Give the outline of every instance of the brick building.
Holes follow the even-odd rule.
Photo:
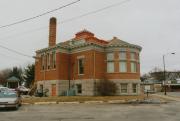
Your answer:
[[[128,43],[119,39],[115,37],[111,40],[103,40],[98,38],[92,33],[86,30],[81,31],[75,34],[75,37],[67,41],[56,44],[56,18],[50,18],[49,35],[49,47],[42,49],[36,51],[36,57],[37,57],[35,65],[35,79],[37,82],[38,89],[42,90],[49,89],[48,96],[57,96],[62,95],[68,90],[74,88],[76,91],[76,95],[97,95],[96,86],[99,80],[108,80],[113,81],[117,84],[118,88],[117,95],[138,95],[140,92],[140,65],[139,54],[141,50],[141,47],[133,44]]]

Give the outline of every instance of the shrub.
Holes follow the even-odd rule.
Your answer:
[[[115,95],[117,90],[117,86],[114,82],[107,80],[101,80],[97,85],[97,91],[99,95],[106,96],[110,96]]]

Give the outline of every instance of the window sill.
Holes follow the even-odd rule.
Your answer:
[[[132,92],[132,94],[137,94],[137,91],[136,93]]]
[[[52,69],[42,70],[39,72],[44,72],[47,71],[45,72],[49,71],[53,71],[57,69],[55,68]]]
[[[117,72],[105,72],[108,74],[112,74]]]
[[[106,74],[137,74],[139,72],[106,72]]]
[[[119,94],[126,95],[129,93],[122,93],[122,92]]]
[[[86,74],[78,74],[78,76],[82,76]]]

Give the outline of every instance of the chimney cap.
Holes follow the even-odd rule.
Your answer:
[[[50,23],[56,23],[56,17],[51,17],[50,19]]]

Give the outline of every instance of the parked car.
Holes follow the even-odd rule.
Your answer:
[[[0,92],[4,92],[11,91],[9,88],[5,87],[0,87]]]
[[[20,86],[15,90],[20,92],[20,94],[23,94],[27,95],[30,89],[27,88],[23,86]]]
[[[11,91],[16,92],[15,89],[11,89],[7,87],[0,87],[0,92],[13,92]]]
[[[13,108],[18,109],[19,107],[20,105],[21,107],[21,101],[22,103],[21,97],[17,95],[18,94],[12,91],[8,91],[10,92],[0,92],[0,108]]]

